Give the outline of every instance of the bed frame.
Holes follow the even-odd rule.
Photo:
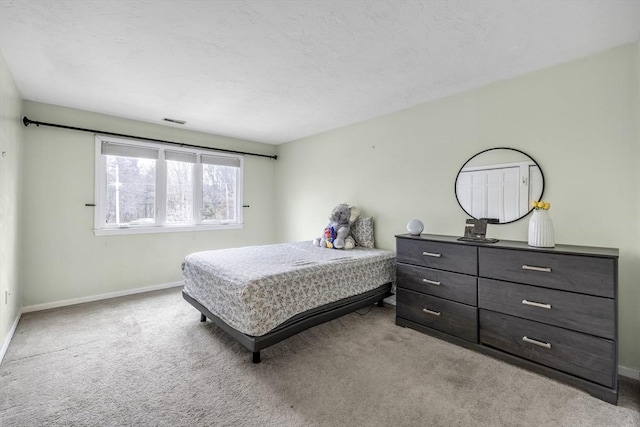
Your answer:
[[[201,314],[200,321],[205,322],[207,318],[252,352],[252,363],[260,363],[261,359],[260,351],[311,327],[321,324],[377,302],[378,306],[383,306],[383,299],[391,295],[392,283],[387,283],[367,292],[330,303],[301,313],[291,318],[273,330],[264,335],[258,336],[247,335],[231,327],[221,319],[213,314],[199,302],[183,290],[182,294],[185,300],[195,307]]]

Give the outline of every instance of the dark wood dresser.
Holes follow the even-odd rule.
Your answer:
[[[397,255],[397,291],[396,324],[412,328],[482,352],[580,388],[605,401],[617,404],[617,293],[618,249],[562,245],[551,248],[531,248],[524,242],[506,241],[490,244],[457,241],[457,236],[423,235],[396,235]]]

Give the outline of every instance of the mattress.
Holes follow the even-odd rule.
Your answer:
[[[198,252],[188,255],[183,263],[184,291],[233,328],[247,335],[256,336],[264,335],[297,314],[345,298],[363,293],[395,280],[395,253],[391,251],[358,247],[351,250],[335,250],[317,247],[307,241],[301,242],[246,247]]]

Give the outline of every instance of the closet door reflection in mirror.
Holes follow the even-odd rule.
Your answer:
[[[493,148],[481,152],[475,155],[464,164],[458,173],[455,184],[455,192],[458,203],[469,216],[476,219],[487,219],[493,223],[509,223],[517,220],[527,215],[531,210],[531,202],[541,199],[544,189],[544,178],[540,167],[530,156],[519,150],[508,148]]]

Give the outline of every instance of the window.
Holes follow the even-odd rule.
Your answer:
[[[141,233],[226,228],[240,228],[242,224],[242,157],[208,150],[176,147],[140,141],[96,136],[96,192],[95,235]]]

